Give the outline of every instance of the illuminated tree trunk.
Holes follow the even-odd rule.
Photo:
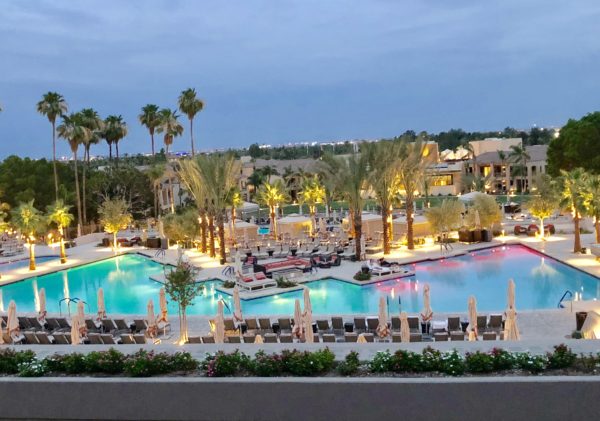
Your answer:
[[[353,212],[352,224],[354,228],[355,252],[357,259],[360,260],[363,252],[361,245],[362,231],[362,211],[360,210],[355,211],[357,212]]]
[[[216,257],[215,244],[215,232],[214,219],[213,215],[209,214],[208,219],[209,242],[209,254],[211,258],[212,258]]]
[[[406,202],[406,209],[407,231],[407,246],[409,250],[413,250],[415,247],[414,241],[413,218],[413,197],[407,193]]]
[[[60,260],[61,264],[62,264],[66,263],[67,259],[66,258],[66,254],[64,240],[64,229],[61,225],[61,227],[59,227],[60,237]]]
[[[206,254],[207,250],[207,229],[206,214],[206,210],[201,208],[200,213],[200,217],[201,219],[200,224],[201,244],[200,242],[201,248],[201,252]]]
[[[576,210],[575,215],[573,221],[574,219],[574,231],[575,229],[574,238],[574,252],[577,253],[581,251],[581,247],[580,228],[580,217],[578,212]]]
[[[35,254],[35,242],[30,239],[28,239],[29,247],[29,270],[32,271],[36,269]]]
[[[391,250],[391,245],[389,227],[389,223],[388,219],[389,215],[389,211],[388,207],[382,204],[382,211],[381,218],[382,216],[383,239],[383,251],[384,255],[390,254]]]

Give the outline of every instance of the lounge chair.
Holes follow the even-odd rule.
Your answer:
[[[408,317],[408,322],[409,328],[411,333],[421,333],[419,318],[415,316],[411,316],[413,317]]]
[[[56,319],[57,318],[51,318],[47,317],[46,320],[47,324],[49,329],[53,331],[59,331],[61,328],[59,324]]]
[[[272,328],[271,323],[269,318],[259,318],[258,321],[260,330],[265,333],[271,331],[272,333]]]
[[[343,318],[341,317],[335,316],[331,318],[332,325],[332,329],[334,333],[337,332],[342,333],[344,330],[344,325]]]
[[[13,344],[13,342],[12,337],[5,331],[7,330],[3,330],[2,336],[3,338],[4,344],[8,344],[7,345]]]
[[[450,333],[450,337],[451,341],[464,341],[465,337],[465,333],[461,331],[455,331]]]
[[[254,343],[255,341],[256,335],[250,334],[244,334],[243,337],[243,342],[246,343]]]
[[[66,318],[56,318],[57,321],[60,326],[61,329],[65,329],[70,330],[71,328],[71,327]]]
[[[488,324],[487,331],[499,333],[502,331],[502,315],[500,314],[493,314],[495,315],[490,315]]]
[[[125,333],[129,333],[131,332],[131,328],[126,322],[124,319],[114,319],[114,324],[115,324],[118,331],[121,332]]]
[[[103,343],[99,333],[88,333],[87,337],[91,345],[102,345]]]
[[[447,330],[449,333],[456,332],[462,332],[460,321],[460,317],[448,317],[447,322]]]
[[[379,322],[378,318],[370,317],[366,319],[367,323],[367,331],[370,332],[375,332],[379,324]]]
[[[133,338],[136,344],[145,344],[147,343],[146,336],[143,334],[135,334],[134,333]]]
[[[479,332],[483,332],[487,330],[487,316],[485,315],[478,315],[477,318],[477,328]]]
[[[140,333],[145,331],[148,328],[147,323],[145,319],[134,319],[135,328],[136,332]]]
[[[23,334],[25,336],[25,340],[26,344],[39,344],[39,342],[36,336],[35,332],[31,331],[24,331]]]
[[[394,331],[400,331],[401,325],[400,318],[396,316],[395,316],[391,318],[391,330]]]
[[[72,333],[68,332],[64,334],[65,342],[66,340],[67,344],[72,344],[72,339],[71,334]]]
[[[439,332],[434,334],[434,339],[436,342],[441,341],[448,341],[449,337],[448,333],[444,332]]]
[[[273,333],[265,333],[263,337],[264,341],[264,343],[277,343],[277,335]]]
[[[240,336],[236,335],[231,335],[233,336],[227,336],[227,342],[230,343],[241,343],[241,341]]]
[[[420,333],[411,333],[410,336],[410,342],[422,342],[422,334]]]
[[[331,331],[331,328],[327,319],[324,319],[320,320],[316,320],[318,331],[323,332],[327,332]]]
[[[112,319],[101,319],[102,327],[105,333],[111,333],[117,330],[117,328]]]
[[[336,338],[335,334],[326,333],[322,335],[322,341],[325,343],[334,343],[336,342]]]
[[[256,318],[249,318],[251,319],[246,318],[245,321],[247,329],[247,331],[255,331],[255,332],[259,330],[259,326],[257,322]]]
[[[55,342],[55,344],[64,345],[68,345],[69,343],[69,341],[67,341],[65,334],[61,333],[56,333],[52,335]]]
[[[483,340],[495,340],[497,339],[497,335],[496,332],[484,332],[483,335]]]
[[[232,318],[227,318],[225,319],[224,320],[224,326],[225,332],[236,332],[238,331]]]
[[[90,332],[99,333],[100,331],[99,329],[95,323],[92,319],[86,319],[85,321],[85,325],[89,333]]]
[[[45,345],[49,345],[54,343],[49,337],[47,332],[46,332],[39,331],[35,333],[36,337],[40,344]]]
[[[191,344],[201,344],[202,342],[200,336],[189,336],[188,339],[188,343]]]
[[[205,335],[207,336],[202,336],[202,343],[209,344],[213,344],[215,343],[215,339],[214,336],[210,335]]]
[[[278,320],[280,331],[281,332],[286,331],[290,331],[291,333],[292,327],[292,326],[290,318],[289,317],[287,318],[279,318]]]
[[[392,333],[392,342],[397,343],[403,342],[401,340],[401,334],[399,333]]]
[[[356,332],[347,332],[344,334],[344,338],[345,342],[357,342],[358,336]]]
[[[361,317],[355,317],[354,320],[354,330],[357,332],[365,332],[367,329],[365,318]]]
[[[18,317],[19,327],[21,330],[22,331],[26,330],[31,329],[33,328],[30,323],[28,318],[26,317],[20,316]]]
[[[108,345],[115,345],[119,343],[115,340],[115,339],[112,334],[101,334],[100,336],[103,343],[103,344]]]
[[[279,339],[280,343],[293,343],[293,339],[291,334],[287,333],[285,333],[279,335]]]
[[[135,342],[132,335],[130,334],[121,334],[121,340],[122,344],[130,345],[134,345],[135,343]]]

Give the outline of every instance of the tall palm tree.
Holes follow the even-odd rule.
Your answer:
[[[85,126],[85,121],[83,117],[80,113],[71,113],[73,114],[62,116],[62,123],[57,127],[57,131],[60,137],[66,140],[69,144],[73,156],[75,179],[77,214],[77,231],[79,237],[82,231],[82,209],[79,183],[78,164],[77,154],[79,145],[86,142],[92,135],[92,131]]]
[[[153,190],[154,198],[154,203],[155,217],[158,218],[159,214],[159,193],[158,191],[162,181],[165,177],[166,166],[163,164],[155,164],[149,168],[146,172],[151,184]]]
[[[183,184],[194,200],[198,209],[200,225],[200,250],[203,254],[207,252],[207,236],[208,232],[207,215],[207,188],[200,176],[197,164],[195,160],[181,160],[178,173]]]
[[[243,201],[238,187],[236,186],[233,190],[229,196],[229,200],[228,205],[231,209],[231,235],[234,245],[236,244],[235,225],[237,217],[236,213],[236,209],[243,205]]]
[[[354,153],[347,157],[335,156],[327,154],[323,156],[324,168],[323,170],[326,177],[335,188],[348,203],[350,216],[350,225],[351,233],[355,240],[355,253],[357,258],[360,259],[363,251],[361,247],[362,227],[362,210],[364,206],[364,201],[363,194],[367,186],[370,155],[367,153]],[[365,152],[369,149],[365,148]]]
[[[64,228],[69,226],[75,218],[69,211],[71,206],[65,205],[63,201],[59,199],[47,207],[46,217],[49,224],[54,223],[57,227],[60,236],[59,240],[60,244],[60,262],[63,264],[67,262],[64,242],[65,233],[64,232]]]
[[[414,232],[413,228],[414,220],[413,216],[414,210],[414,202],[415,192],[421,187],[427,164],[423,157],[424,144],[419,138],[414,142],[402,142],[400,154],[401,158],[397,168],[398,178],[401,188],[404,192],[405,202],[405,209],[407,224],[407,243],[410,250],[414,249]]]
[[[573,216],[574,228],[574,247],[573,251],[576,253],[581,251],[580,224],[581,217],[585,210],[583,193],[587,175],[582,168],[576,168],[568,172],[562,169],[560,178],[561,188],[561,204],[563,208],[570,209]]]
[[[281,180],[277,180],[272,183],[268,182],[264,183],[258,190],[257,195],[259,203],[261,203],[269,207],[270,215],[270,229],[273,236],[276,240],[278,237],[276,219],[276,210],[279,205],[289,200],[284,184]]]
[[[87,226],[87,174],[90,164],[90,150],[92,144],[98,144],[104,135],[103,133],[104,123],[97,111],[91,108],[81,109],[82,118],[84,126],[90,130],[91,134],[89,138],[82,140],[82,143],[84,147],[84,155],[83,159],[84,161],[82,179],[82,214],[83,224]]]
[[[462,146],[468,153],[473,162],[473,173],[474,175],[478,175],[477,166],[477,157],[472,143],[468,141],[466,141]]]
[[[160,123],[157,129],[157,133],[163,133],[163,140],[165,145],[167,162],[169,158],[169,148],[172,144],[175,138],[183,133],[183,127],[178,120],[178,116],[175,111],[166,108],[159,111],[159,119]],[[171,204],[171,213],[175,212],[173,192],[173,184],[169,175],[168,180]],[[167,168],[167,172],[169,172],[170,168]]]
[[[525,181],[527,177],[527,162],[530,158],[524,146],[520,145],[511,145],[510,148],[509,157],[515,164],[521,179],[520,191],[523,192],[526,190],[526,185]]]
[[[27,243],[29,246],[29,271],[36,270],[35,253],[34,249],[36,240],[35,236],[41,231],[42,222],[42,218],[39,210],[34,207],[34,199],[26,203],[20,203],[19,206],[12,211],[12,222],[26,239]]]
[[[56,160],[56,119],[67,113],[68,106],[64,98],[61,94],[54,92],[47,92],[37,104],[37,112],[47,117],[52,127],[53,166],[55,189],[55,199],[58,199],[58,176]]]
[[[127,125],[123,119],[122,115],[109,115],[104,121],[104,137],[110,145],[115,144],[116,154],[116,162],[118,167],[119,153],[119,141],[124,138],[128,134],[128,130]]]
[[[140,123],[148,129],[151,139],[151,146],[152,156],[155,156],[154,137],[155,131],[160,124],[159,113],[159,107],[154,104],[148,104],[141,108],[141,113],[138,117]]]
[[[312,176],[314,177],[304,179],[302,183],[300,197],[301,195],[301,202],[306,204],[309,208],[312,223],[314,224],[317,204],[324,202],[326,193],[324,187],[321,183],[317,175]],[[316,226],[312,226],[313,234],[316,230]]]
[[[594,219],[595,234],[596,238],[596,243],[600,243],[600,175],[594,175],[590,174],[585,178],[583,189],[583,197],[586,214]]]
[[[195,89],[189,88],[183,91],[182,91],[178,99],[178,103],[180,111],[188,117],[190,125],[190,130],[191,146],[192,158],[195,154],[195,151],[193,133],[193,119],[197,113],[203,110],[204,105],[203,101],[197,98]]]
[[[508,155],[506,151],[498,150],[497,153],[502,165],[505,169],[505,175],[506,203],[508,204],[510,200],[509,201],[510,187],[509,171],[508,164]]]

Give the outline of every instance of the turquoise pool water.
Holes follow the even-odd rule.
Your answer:
[[[258,234],[262,235],[266,235],[270,233],[270,228],[268,227],[259,227],[258,230]]]
[[[466,312],[468,295],[474,294],[478,301],[478,311],[501,311],[505,308],[507,280],[512,277],[516,283],[516,302],[518,310],[555,308],[566,289],[582,293],[584,299],[600,298],[600,284],[596,278],[521,246],[506,246],[481,251],[454,258],[413,264],[416,276],[361,286],[333,279],[320,280],[305,284],[310,288],[313,310],[317,314],[377,313],[379,296],[386,296],[392,313],[401,309],[416,313],[422,309],[422,286],[427,281],[431,287],[431,301],[434,312]],[[11,299],[15,300],[20,311],[35,311],[35,290],[44,287],[47,295],[47,307],[50,312],[59,312],[59,300],[67,296],[80,298],[88,303],[87,312],[96,313],[96,292],[99,287],[103,288],[108,313],[145,314],[147,301],[152,297],[158,310],[158,292],[161,285],[148,277],[163,273],[163,266],[143,256],[131,254],[117,257],[63,271],[24,280],[1,288],[5,308]],[[272,314],[292,314],[295,298],[302,298],[302,292],[289,292],[270,297],[242,301],[243,313],[249,315]],[[217,301],[222,297],[231,308],[231,296],[214,290],[219,281],[206,282],[205,291],[189,309],[189,314],[212,315],[216,313]],[[176,314],[176,303],[169,303],[169,312]],[[61,311],[67,311],[64,303]],[[320,272],[326,275],[327,269]]]

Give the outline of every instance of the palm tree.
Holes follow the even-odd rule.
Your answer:
[[[155,130],[157,129],[160,124],[159,113],[159,107],[154,104],[148,104],[142,107],[141,113],[138,117],[140,123],[148,129],[151,139],[151,146],[152,156],[155,156],[154,137]]]
[[[203,101],[197,98],[195,89],[191,88],[181,91],[178,101],[179,108],[182,113],[186,114],[189,120],[190,124],[190,130],[191,146],[192,158],[195,154],[194,142],[193,133],[193,119],[197,113],[203,110],[204,105]]]
[[[35,253],[34,249],[36,240],[35,236],[41,231],[42,219],[40,212],[34,206],[34,199],[26,203],[20,203],[19,206],[12,211],[12,222],[26,239],[27,243],[29,246],[29,270],[32,271],[36,269],[35,257]]]
[[[42,100],[37,103],[37,112],[47,117],[52,127],[53,166],[55,189],[55,199],[58,199],[58,175],[56,163],[56,131],[55,127],[57,118],[62,116],[67,113],[67,104],[62,95],[55,92],[48,92],[42,96]]]
[[[401,143],[401,158],[397,167],[398,175],[398,180],[405,196],[405,206],[407,225],[407,241],[409,250],[414,249],[414,233],[413,228],[414,196],[416,191],[420,188],[426,169],[426,162],[423,158],[424,143],[418,138],[416,141],[411,143],[405,142]]]
[[[362,225],[362,210],[364,206],[363,192],[367,186],[367,182],[369,173],[369,165],[370,157],[368,153],[353,153],[347,157],[335,156],[327,154],[323,156],[324,168],[324,173],[330,184],[335,186],[335,190],[340,192],[341,196],[348,202],[351,223],[350,224],[351,233],[355,240],[355,251],[357,259],[361,259],[363,250],[361,249]],[[364,151],[368,151],[367,147]]]
[[[87,225],[87,189],[86,185],[87,181],[87,170],[89,169],[90,157],[90,151],[91,145],[99,143],[103,135],[104,122],[100,117],[97,111],[91,108],[87,108],[80,111],[85,125],[90,131],[92,135],[88,138],[83,140],[82,142],[84,146],[84,162],[82,178],[82,213],[83,224]]]
[[[207,218],[207,189],[199,173],[198,166],[195,160],[181,160],[178,173],[183,184],[194,200],[198,209],[200,225],[200,250],[203,254],[207,252],[207,233],[208,229]]]
[[[525,181],[527,177],[527,162],[530,158],[530,157],[525,148],[521,145],[511,145],[510,148],[509,157],[517,166],[517,171],[521,178],[521,182],[520,191],[524,193],[526,184]]]
[[[118,145],[120,140],[127,136],[128,132],[127,124],[126,124],[121,115],[109,115],[104,122],[104,137],[109,144],[110,145],[115,144],[116,154],[116,162],[118,167],[119,154],[119,150]]]
[[[259,203],[261,203],[269,207],[270,217],[271,232],[274,238],[277,239],[276,208],[282,203],[289,200],[285,187],[281,180],[276,180],[274,183],[266,182],[259,188],[257,194]]]
[[[595,234],[596,238],[596,243],[600,243],[600,175],[590,175],[585,179],[584,186],[583,197],[586,214],[594,219]]]
[[[509,198],[510,190],[510,181],[509,177],[508,160],[508,156],[506,152],[501,150],[497,150],[498,156],[501,161],[501,165],[505,168],[505,173],[506,205],[510,202]]]
[[[465,149],[469,154],[469,155],[473,162],[473,173],[474,175],[478,175],[477,166],[477,157],[472,143],[467,141],[463,144],[463,149]]]
[[[154,198],[154,203],[155,217],[158,218],[159,214],[159,193],[158,191],[162,182],[165,177],[166,166],[163,164],[155,164],[149,168],[146,172],[151,184],[153,190]]]
[[[260,169],[260,172],[267,178],[267,182],[271,183],[270,182],[271,180],[271,176],[275,175],[279,175],[279,174],[278,170],[274,167],[269,165],[266,165]]]
[[[168,162],[169,152],[169,148],[172,144],[175,138],[183,133],[183,127],[178,120],[178,116],[175,111],[168,109],[161,109],[159,113],[159,119],[160,123],[156,132],[164,134],[163,139],[166,149],[166,156]],[[168,178],[169,190],[171,198],[171,213],[175,212],[172,181],[170,175]],[[167,173],[169,170],[167,167]]]
[[[568,172],[561,169],[561,176],[560,180],[561,184],[561,204],[563,208],[566,208],[571,210],[573,216],[574,228],[574,253],[581,252],[580,223],[581,215],[585,212],[584,201],[584,197],[583,193],[587,175],[582,168],[576,168]]]
[[[236,241],[235,232],[235,224],[237,216],[236,213],[236,209],[243,205],[243,201],[238,187],[236,186],[233,190],[229,196],[229,200],[228,204],[231,208],[231,226],[232,230],[231,235],[234,245],[235,245]]]
[[[311,216],[311,219],[314,225],[317,204],[322,203],[325,199],[326,192],[324,187],[321,183],[317,175],[312,176],[314,177],[308,178],[304,178],[301,188],[302,188],[300,195],[301,197],[301,202],[307,204],[309,208],[309,212]],[[313,234],[316,230],[316,226],[312,226]]]
[[[85,122],[83,116],[79,113],[73,113],[68,116],[62,116],[62,123],[56,128],[59,136],[68,141],[71,150],[73,155],[76,193],[77,215],[77,232],[80,237],[82,230],[82,211],[81,198],[79,184],[78,166],[77,163],[78,162],[77,153],[79,145],[89,140],[92,135],[92,131],[85,126]]]
[[[59,239],[60,243],[60,262],[64,264],[67,262],[64,242],[65,233],[64,232],[64,228],[69,226],[74,219],[74,216],[69,212],[70,206],[66,205],[61,199],[57,200],[51,205],[47,207],[46,217],[49,224],[53,223],[56,224],[60,237]]]

